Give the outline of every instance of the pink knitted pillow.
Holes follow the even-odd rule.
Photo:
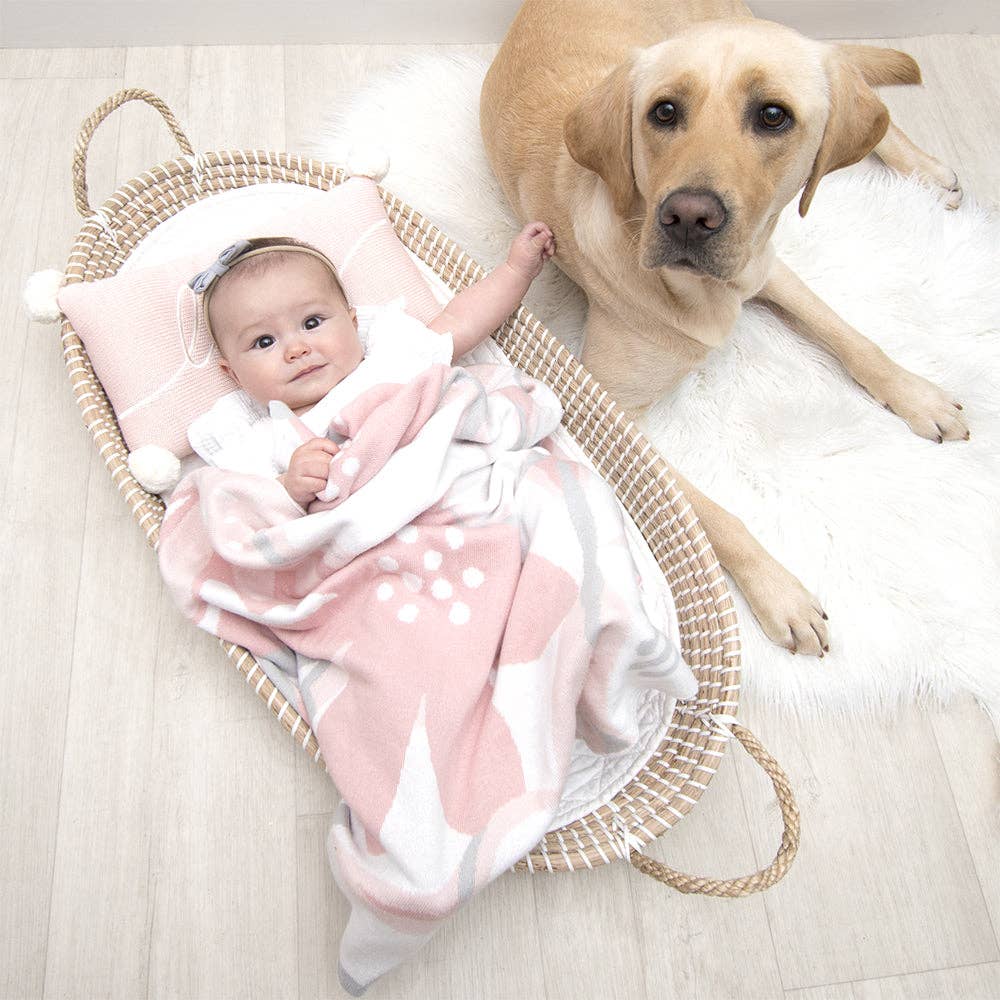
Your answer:
[[[418,267],[395,234],[373,181],[357,176],[326,192],[296,184],[267,184],[245,187],[203,200],[162,223],[136,248],[118,274],[110,278],[68,285],[59,290],[58,304],[84,343],[92,363],[114,409],[129,450],[154,443],[181,457],[191,452],[186,430],[191,421],[236,386],[219,370],[217,349],[200,322],[196,336],[193,318],[194,300],[186,282],[236,239],[284,235],[318,247],[335,264],[349,300],[358,305],[375,305],[403,297],[407,312],[425,322],[441,310]]]

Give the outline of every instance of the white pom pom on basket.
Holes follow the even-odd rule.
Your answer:
[[[627,858],[636,868],[681,891],[721,896],[742,896],[768,887],[782,878],[795,856],[799,839],[798,813],[786,776],[751,733],[733,721],[738,705],[740,658],[736,616],[724,576],[696,518],[676,486],[669,468],[628,416],[539,321],[522,307],[494,337],[513,365],[553,387],[565,407],[564,424],[612,487],[646,540],[670,586],[678,612],[683,653],[700,683],[696,700],[677,704],[662,743],[647,762],[609,802],[581,819],[553,831],[516,867],[533,871],[567,871]],[[137,246],[159,223],[214,193],[254,184],[285,182],[327,189],[346,178],[343,169],[279,152],[221,151],[199,154],[196,173],[192,147],[167,106],[150,92],[132,88],[113,95],[83,123],[76,145],[73,169],[75,201],[84,222],[68,260],[66,282],[89,281],[113,275]],[[714,774],[731,736],[735,736],[772,779],[785,826],[776,857],[765,869],[744,878],[717,880],[684,875],[637,852],[689,812]],[[160,112],[179,144],[183,157],[151,167],[118,190],[94,214],[86,197],[86,153],[95,128],[118,107],[131,100],[144,100]],[[62,321],[62,337],[69,378],[86,423],[116,485],[151,545],[155,546],[165,507],[160,498],[143,488],[129,469],[129,455],[110,405],[81,342],[68,321]],[[483,276],[479,265],[411,207],[380,188],[386,211],[401,241],[455,292]],[[248,651],[222,640],[221,645],[248,682],[307,753],[321,763],[318,744],[307,723],[283,697]]]

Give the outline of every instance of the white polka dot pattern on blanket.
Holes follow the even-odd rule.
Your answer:
[[[478,535],[468,536],[465,530],[454,525],[435,527],[409,524],[400,529],[384,543],[389,549],[378,557],[376,564],[381,573],[373,583],[375,596],[389,619],[407,626],[419,622],[420,629],[432,629],[441,625],[463,627],[473,620],[477,603],[487,599],[486,573],[477,565],[468,565],[466,552],[476,547]],[[414,544],[422,539],[424,544],[414,550]]]

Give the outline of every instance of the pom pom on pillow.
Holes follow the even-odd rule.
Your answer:
[[[366,177],[378,182],[386,176],[389,168],[389,156],[385,147],[374,144],[364,144],[351,147],[345,159],[344,168],[347,174],[352,177]]]
[[[61,319],[62,313],[57,299],[57,295],[64,279],[64,274],[57,270],[49,269],[33,273],[27,280],[24,290],[23,299],[31,321],[42,323],[54,323]]]
[[[196,302],[186,282],[236,239],[258,236],[287,236],[317,247],[335,264],[349,301],[356,305],[377,305],[403,296],[406,312],[426,322],[441,310],[420,270],[396,236],[373,180],[358,177],[346,181],[327,192],[294,183],[268,183],[244,187],[203,199],[161,223],[137,246],[116,276],[89,282],[74,282],[59,289],[58,304],[85,345],[93,367],[108,396],[130,451],[154,443],[181,458],[190,453],[187,426],[236,385],[219,369],[217,349],[201,323],[194,324]]]
[[[127,466],[134,477],[144,489],[151,493],[159,494],[171,489],[176,485],[180,477],[180,462],[177,456],[164,448],[154,445],[146,445],[130,453]]]

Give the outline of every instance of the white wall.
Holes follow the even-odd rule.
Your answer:
[[[500,41],[521,0],[197,0],[0,0],[0,47],[34,47],[192,44],[440,42],[477,42]],[[781,21],[816,37],[870,37],[946,33],[1000,33],[1000,4],[995,0],[970,0],[960,3],[928,0],[748,0],[757,15]]]

